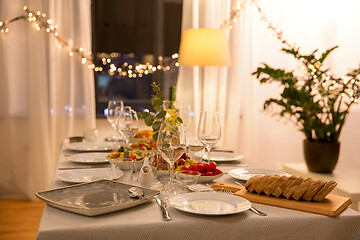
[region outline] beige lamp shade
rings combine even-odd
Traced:
[[[180,45],[179,56],[179,61],[180,65],[191,66],[226,66],[230,65],[230,58],[229,47],[224,30],[216,29],[198,28],[200,29],[188,29],[184,31],[181,41]]]

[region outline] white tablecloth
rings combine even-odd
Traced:
[[[50,206],[45,207],[38,231],[37,239],[66,240],[71,239],[75,240],[104,239],[108,240],[113,239],[225,239],[324,239],[360,239],[360,213],[351,209],[347,209],[336,218],[326,216],[292,210],[254,203],[253,205],[269,215],[265,217],[258,216],[250,211],[243,212],[238,214],[225,216],[206,216],[191,214],[179,211],[171,207],[167,207],[173,220],[168,222],[163,221],[161,212],[154,200],[137,207],[95,217],[88,217],[60,210]],[[66,161],[63,155],[70,153],[63,150],[59,160],[58,166],[74,166],[77,164]],[[55,174],[51,188],[55,188],[70,185],[57,179]],[[219,167],[226,171],[239,165],[233,164],[223,164]],[[218,182],[233,183],[231,177],[224,175]],[[252,164],[244,159],[247,164]]]

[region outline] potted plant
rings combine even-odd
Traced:
[[[280,98],[271,98],[266,100],[264,104],[264,109],[268,111],[270,106],[274,105],[278,107],[280,116],[294,120],[300,131],[305,134],[304,147],[304,152],[305,160],[309,170],[314,172],[331,173],[335,167],[338,160],[340,144],[339,139],[340,134],[343,127],[351,106],[358,101],[360,93],[359,79],[360,71],[360,67],[351,71],[342,77],[336,77],[330,73],[329,69],[325,68],[323,64],[328,55],[339,46],[336,46],[317,56],[317,49],[308,55],[302,55],[299,48],[281,49],[286,53],[291,55],[305,67],[304,73],[299,76],[296,72],[273,68],[266,64],[260,67],[253,73],[261,83],[268,83],[275,82],[280,83],[283,88]]]

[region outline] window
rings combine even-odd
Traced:
[[[98,117],[104,117],[104,111],[109,100],[123,100],[125,105],[128,105],[138,111],[151,108],[150,98],[152,93],[151,82],[155,81],[160,84],[164,93],[164,98],[168,98],[168,88],[176,84],[178,68],[176,58],[173,54],[178,52],[180,43],[182,7],[182,0],[92,0],[93,38],[93,53],[96,65],[95,72],[96,100],[96,111]]]

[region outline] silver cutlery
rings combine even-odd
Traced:
[[[157,196],[156,195],[155,199],[157,203],[160,207],[162,211],[164,221],[168,221],[172,220],[172,219],[169,214],[166,207],[167,207],[167,204]],[[136,197],[140,199],[144,199],[143,198],[144,193],[142,189],[138,187],[132,187],[128,189],[128,195],[133,198]]]
[[[160,207],[162,211],[163,216],[163,220],[165,221],[169,221],[173,219],[170,216],[166,207],[167,207],[167,204],[157,196],[156,195],[155,199],[157,203]]]
[[[143,197],[144,193],[142,189],[138,187],[132,187],[128,189],[128,195],[133,198],[135,198],[135,197],[140,199],[144,199]]]
[[[249,210],[260,216],[267,216],[267,214],[262,212],[259,210],[255,208],[254,208],[251,206]],[[237,185],[244,186],[244,184],[242,184],[242,183],[238,181],[234,181]]]

